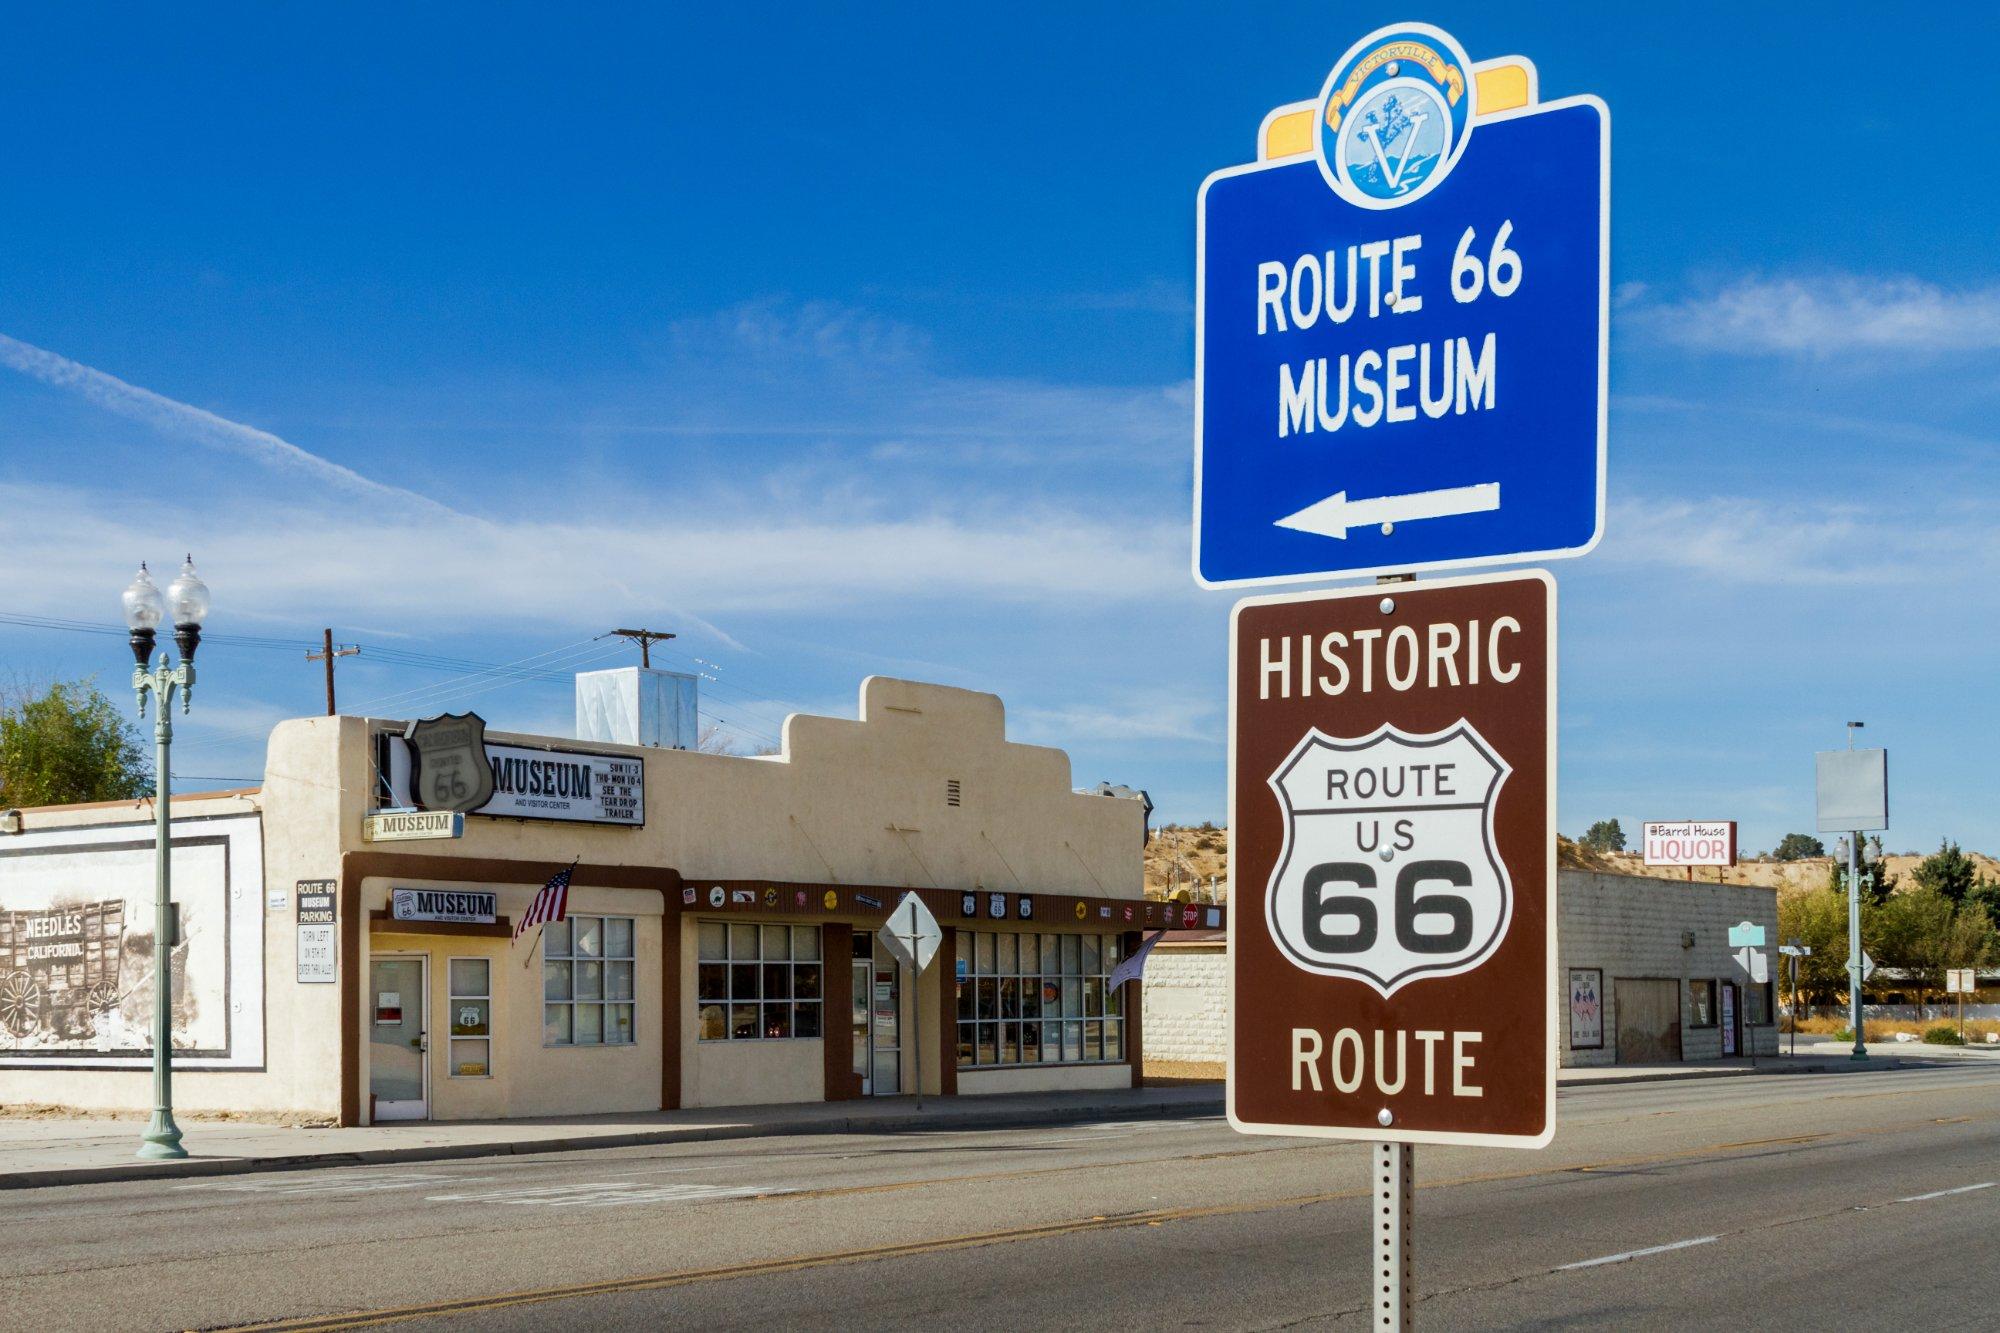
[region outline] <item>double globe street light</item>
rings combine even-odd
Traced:
[[[156,784],[156,895],[155,899],[153,1072],[154,1110],[137,1156],[151,1160],[188,1157],[172,1114],[172,990],[171,949],[179,943],[178,923],[170,896],[170,789],[171,703],[178,689],[184,715],[188,710],[195,674],[192,662],[211,603],[210,591],[194,570],[191,554],[163,596],[144,564],[121,597],[135,663],[132,682],[141,719],[145,716],[148,690],[155,696]],[[157,632],[163,620],[170,620],[180,659],[177,666],[165,650],[152,662]]]

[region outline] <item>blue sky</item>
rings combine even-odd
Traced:
[[[1329,65],[1362,32],[1398,17],[1443,25],[1475,57],[1530,55],[1547,97],[1595,91],[1613,108],[1614,255],[1610,525],[1596,554],[1555,567],[1563,597],[1562,828],[1600,818],[1736,817],[1751,850],[1811,821],[1811,756],[1856,716],[1892,751],[1893,848],[2000,844],[1993,772],[2000,417],[2000,149],[1986,80],[1952,75],[1950,54],[1992,49],[2000,18],[1860,6],[1680,6],[1607,20],[1603,6],[1433,5],[1419,12],[1327,5],[846,11],[782,7],[208,7],[194,13],[56,6],[16,14],[0,62],[0,475],[0,612],[110,622],[134,560],[193,548],[216,593],[215,633],[304,641],[326,623],[365,652],[341,663],[343,702],[424,711],[475,705],[499,727],[567,729],[570,692],[561,679],[464,683],[366,649],[561,669],[623,660],[589,636],[635,621],[682,631],[673,664],[701,662],[714,718],[756,744],[793,708],[851,713],[860,677],[886,671],[997,691],[1017,737],[1067,747],[1077,778],[1148,786],[1169,818],[1222,816],[1226,594],[1197,590],[1187,573],[1194,192],[1207,171],[1247,159],[1265,110],[1316,93]],[[287,648],[215,644],[176,761],[190,779],[256,777],[268,724],[319,707],[319,676]],[[33,678],[93,672],[122,699],[127,658],[117,639],[0,624],[0,672]]]

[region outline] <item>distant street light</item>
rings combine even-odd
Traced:
[[[171,950],[178,941],[178,923],[170,896],[170,792],[171,702],[178,689],[184,715],[188,710],[195,673],[192,663],[211,602],[209,589],[196,573],[190,556],[163,596],[144,564],[121,597],[135,663],[132,680],[140,717],[145,716],[148,690],[155,696],[156,782],[156,908],[153,952],[155,993],[153,1045],[154,1110],[137,1156],[152,1159],[188,1157],[172,1114],[171,1079],[172,1042],[171,1025],[172,989]],[[151,658],[161,620],[169,619],[180,658],[178,665],[162,650],[155,666]]]

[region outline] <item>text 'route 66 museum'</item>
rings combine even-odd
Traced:
[[[1124,789],[1075,790],[1063,751],[1008,741],[996,696],[876,676],[862,683],[858,720],[791,715],[779,754],[739,758],[671,747],[692,740],[692,679],[632,668],[578,678],[580,740],[492,734],[471,714],[409,723],[343,716],[286,721],[272,732],[261,788],[178,799],[172,826],[173,881],[182,923],[173,956],[177,1103],[186,1108],[367,1123],[400,1118],[467,1119],[828,1100],[919,1091],[941,1095],[1130,1087],[1142,1062],[1137,980],[1111,980],[1149,928],[1221,926],[1223,909],[1146,901],[1141,885],[1148,802]],[[120,1109],[146,1105],[150,1062],[152,834],[149,803],[29,809],[0,841],[0,1102]],[[912,890],[939,923],[936,958],[919,973],[885,949],[878,930]]]

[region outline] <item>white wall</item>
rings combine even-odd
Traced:
[[[1146,1060],[1221,1064],[1227,1057],[1227,955],[1221,945],[1176,946],[1163,943],[1149,957],[1143,979],[1143,1047]]]

